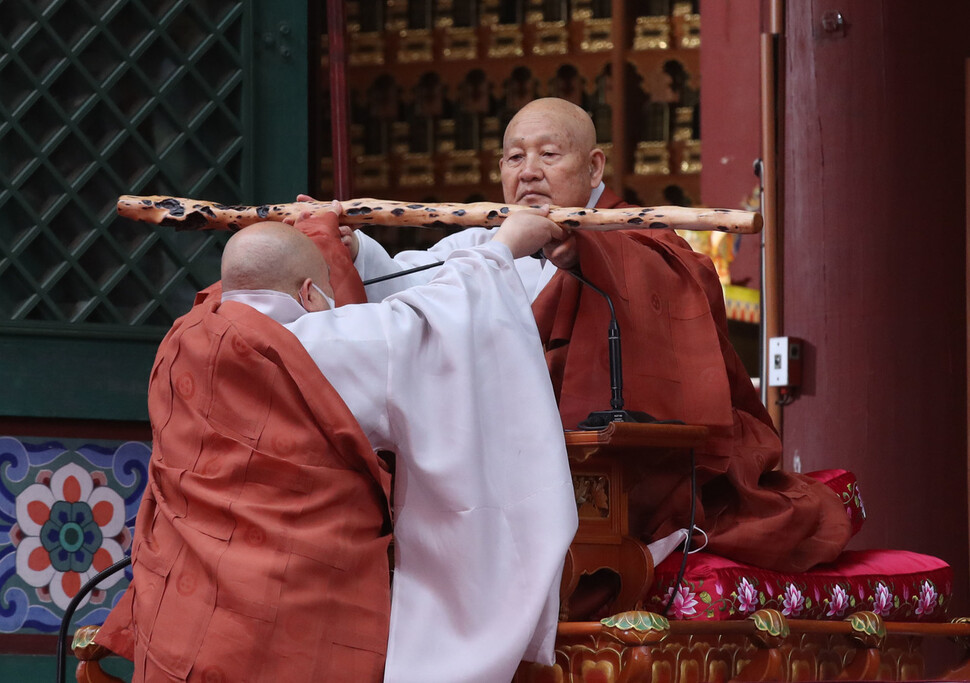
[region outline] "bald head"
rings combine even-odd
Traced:
[[[507,127],[503,142],[503,148],[520,136],[519,126],[528,122],[537,122],[542,126],[547,128],[550,134],[561,135],[580,152],[588,152],[596,146],[596,133],[591,117],[585,110],[571,102],[560,98],[548,97],[531,101],[522,107],[513,117]]]
[[[307,236],[295,228],[279,222],[260,222],[244,228],[233,235],[228,241],[223,252],[221,267],[222,286],[224,291],[264,289],[279,291],[297,297],[306,280],[310,280],[325,290],[329,289],[329,268],[321,253]]]
[[[601,180],[606,157],[596,146],[596,134],[592,120],[586,111],[569,101],[557,98],[542,98],[528,103],[517,112],[506,128],[503,144],[503,156],[500,164],[504,197],[507,202],[522,204],[539,204],[548,203],[561,206],[585,206],[591,193]]]

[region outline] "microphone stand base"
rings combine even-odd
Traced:
[[[612,410],[595,411],[589,414],[588,418],[578,424],[578,428],[582,430],[601,430],[606,428],[610,422],[623,422],[646,423],[657,422],[657,419],[646,413],[641,411],[631,411],[619,409],[610,409]]]

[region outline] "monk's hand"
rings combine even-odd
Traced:
[[[300,221],[309,218],[312,213],[311,207],[308,205],[305,210],[299,210],[294,214],[281,219],[283,223],[293,226]],[[303,194],[299,194],[296,201],[299,203],[312,202],[316,202],[316,200],[308,195]]]
[[[356,260],[359,250],[359,240],[354,229],[350,226],[340,224],[338,228],[340,235],[341,242],[347,247],[352,261]]]
[[[579,253],[577,244],[575,234],[568,230],[564,232],[563,239],[554,240],[544,246],[543,253],[548,260],[558,268],[568,270],[577,267],[579,263]]]
[[[519,258],[533,254],[551,242],[563,239],[564,233],[562,228],[548,218],[549,206],[545,205],[537,209],[525,211],[517,211],[504,221],[492,239],[507,245],[515,258]]]
[[[338,227],[342,244],[348,249],[352,261],[356,260],[359,249],[359,241],[354,228],[341,224]],[[328,210],[332,210],[339,216],[343,214],[342,204],[337,200],[333,200]],[[297,202],[318,202],[313,197],[303,194],[297,194]]]
[[[317,199],[305,194],[298,194],[295,201],[299,202],[320,203]]]

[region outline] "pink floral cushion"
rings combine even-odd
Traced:
[[[873,611],[888,621],[931,622],[945,621],[952,596],[952,571],[948,564],[934,557],[902,550],[867,550],[863,551],[846,551],[833,563],[818,565],[805,573],[787,574],[764,570],[703,552],[690,555],[684,577],[667,613],[668,619],[723,620],[744,619],[758,609],[776,609],[792,619],[840,620],[856,611]],[[683,556],[676,552],[656,567],[654,586],[644,605],[645,609],[659,613],[670,598]]]
[[[840,498],[851,523],[851,532],[853,536],[860,530],[866,518],[866,513],[856,477],[851,471],[840,469],[831,469],[810,472],[805,475],[822,482],[832,489]]]

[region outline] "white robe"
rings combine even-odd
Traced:
[[[564,557],[578,523],[562,428],[531,309],[507,247],[493,242],[453,253],[427,286],[411,288],[376,304],[351,305],[308,315],[292,297],[274,292],[226,292],[222,298],[250,304],[282,323],[295,334],[359,421],[372,446],[397,452],[394,498],[395,566],[385,681],[389,683],[503,683],[511,679],[520,660],[551,664],[559,607],[558,593]]]

